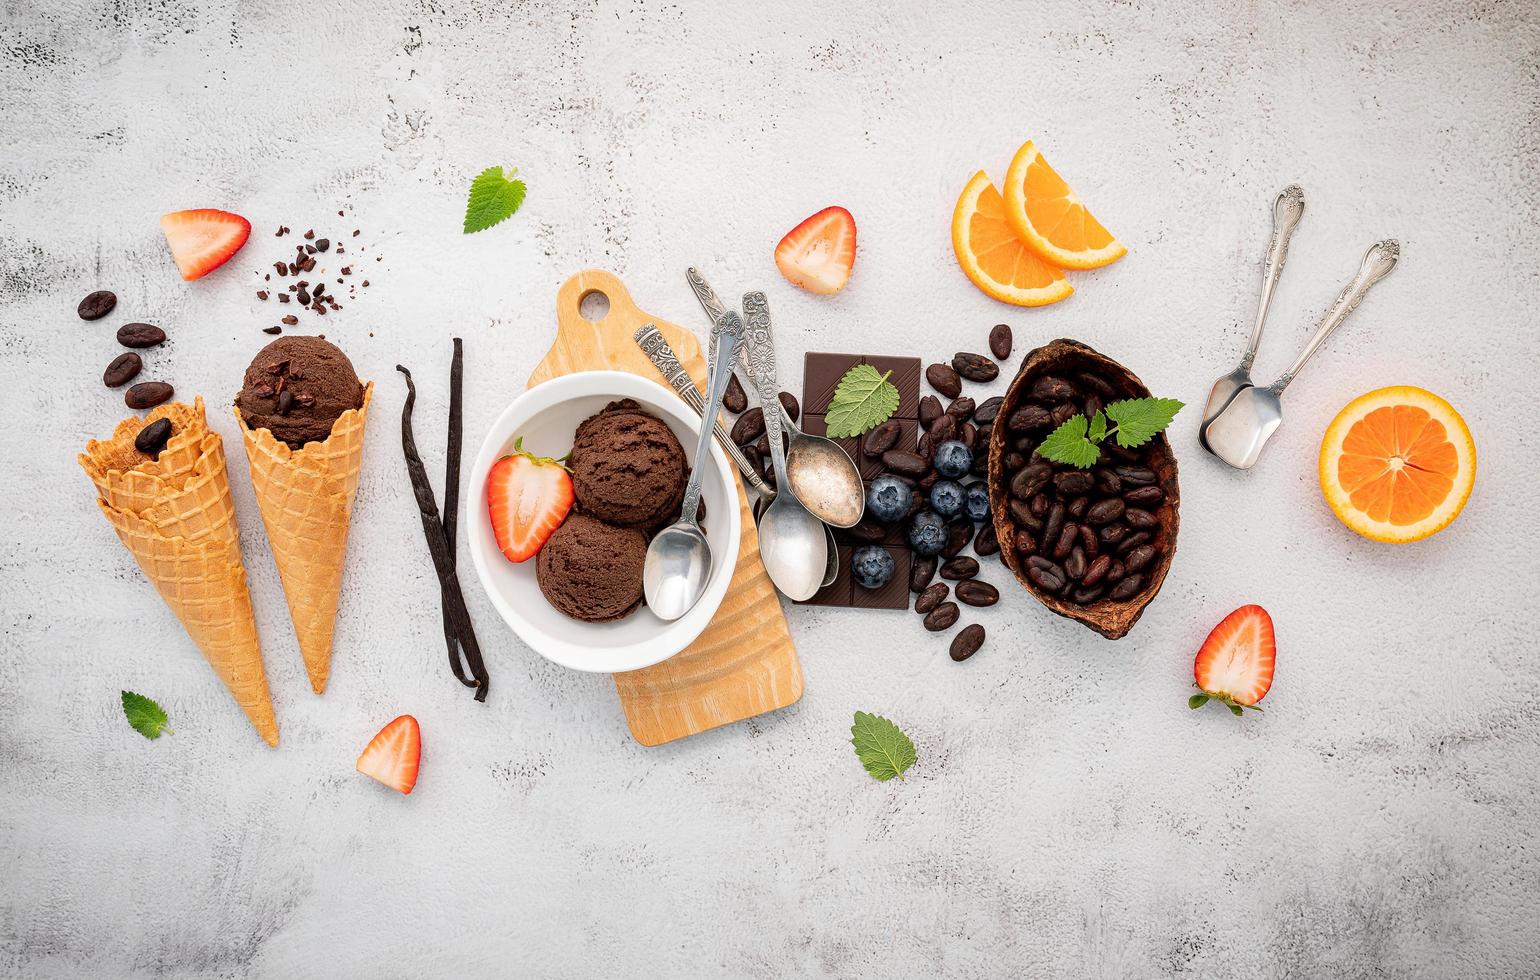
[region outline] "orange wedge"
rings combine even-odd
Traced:
[[[1004,187],[1005,212],[1013,232],[1044,260],[1060,268],[1089,269],[1105,266],[1125,255],[1127,249],[1091,215],[1075,193],[1053,169],[1030,140],[1019,148],[1008,170]]]
[[[1040,259],[1019,240],[1006,219],[1004,201],[984,171],[978,171],[966,185],[955,207],[952,226],[953,246],[962,270],[975,285],[993,298],[1019,306],[1043,306],[1067,298],[1074,290],[1059,270]]]
[[[1476,453],[1471,433],[1458,412],[1445,399],[1418,387],[1398,386],[1383,388],[1361,396],[1342,409],[1325,432],[1319,459],[1319,477],[1325,500],[1339,519],[1353,531],[1376,541],[1402,543],[1423,539],[1447,527],[1462,510],[1472,490],[1476,469]]]

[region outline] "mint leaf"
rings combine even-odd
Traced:
[[[1107,416],[1099,410],[1091,419],[1088,438],[1091,442],[1099,445],[1106,435],[1107,429]]]
[[[856,437],[863,434],[890,418],[899,406],[900,395],[896,387],[888,379],[892,371],[880,375],[872,365],[858,364],[847,371],[838,384],[826,414],[826,435],[830,438]]]
[[[1095,465],[1100,456],[1100,449],[1086,438],[1090,423],[1084,415],[1075,415],[1062,422],[1037,448],[1038,455],[1053,461],[1064,463],[1086,470]]]
[[[505,179],[502,166],[494,166],[486,169],[475,178],[471,186],[464,222],[464,232],[468,234],[484,230],[501,222],[516,213],[524,200],[526,189],[524,182],[512,178],[518,172],[515,167]]]
[[[913,743],[895,724],[882,717],[858,711],[854,715],[854,723],[851,729],[853,745],[859,760],[870,775],[879,781],[886,781],[896,777],[902,779],[904,773],[915,763],[917,756]]]
[[[1119,401],[1107,405],[1105,409],[1106,415],[1117,424],[1113,433],[1118,444],[1126,448],[1134,448],[1142,445],[1169,426],[1174,417],[1185,404],[1175,399],[1153,397]]]
[[[165,712],[153,699],[125,690],[121,694],[123,711],[131,727],[147,738],[152,740],[158,738],[163,731],[167,734],[172,734],[172,730],[167,726],[168,717]]]

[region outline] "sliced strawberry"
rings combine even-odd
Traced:
[[[513,453],[496,461],[487,476],[487,495],[492,527],[500,549],[511,562],[522,562],[534,556],[566,518],[574,503],[573,485],[569,473],[559,460],[535,456],[522,449],[522,437],[515,441]]]
[[[356,767],[358,771],[403,794],[411,794],[417,780],[421,751],[420,727],[417,721],[412,715],[402,715],[387,724],[372,740],[357,760]]]
[[[807,218],[780,240],[775,251],[775,261],[783,276],[796,286],[817,294],[832,294],[843,288],[850,278],[856,251],[856,224],[850,212],[843,207],[831,206]]]
[[[1276,647],[1272,620],[1264,608],[1253,604],[1237,608],[1212,630],[1197,653],[1194,666],[1195,682],[1201,693],[1189,697],[1189,708],[1198,708],[1212,699],[1224,704],[1238,717],[1246,706],[1261,711],[1256,706],[1269,691],[1274,675]]]
[[[251,228],[250,222],[236,214],[214,209],[196,209],[167,213],[160,220],[168,245],[184,280],[196,280],[228,261],[247,241]]]

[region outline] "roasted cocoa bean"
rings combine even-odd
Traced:
[[[975,529],[971,522],[964,520],[953,523],[950,527],[948,541],[940,554],[944,558],[951,559],[958,555],[967,545],[972,538]]]
[[[916,484],[917,489],[928,493],[928,492],[940,478],[939,474],[932,468],[927,468],[925,475],[918,480]]]
[[[1129,572],[1140,572],[1156,557],[1156,550],[1152,545],[1144,544],[1131,550],[1124,559],[1125,566]]]
[[[1077,604],[1084,605],[1093,602],[1102,597],[1104,590],[1101,586],[1093,587],[1083,586],[1080,588],[1075,589],[1071,595],[1072,600]]]
[[[946,414],[955,417],[960,424],[967,421],[973,416],[976,406],[975,400],[969,396],[963,395],[952,400],[946,408]]]
[[[138,410],[152,408],[167,401],[174,396],[174,388],[168,383],[150,381],[134,385],[125,392],[124,401],[128,408]]]
[[[999,590],[990,583],[975,578],[959,582],[956,588],[956,596],[958,600],[966,604],[977,607],[985,607],[993,605],[999,600]]]
[[[974,457],[969,469],[969,475],[984,477],[988,475],[988,435],[981,430],[976,438],[977,447],[974,453]]]
[[[117,301],[116,294],[109,290],[98,290],[90,293],[81,300],[77,306],[77,314],[81,320],[93,321],[104,317],[114,309]]]
[[[884,466],[895,473],[918,478],[924,476],[930,467],[928,460],[917,453],[894,449],[883,453],[881,459]]]
[[[119,328],[116,334],[118,342],[125,347],[137,349],[152,347],[163,343],[166,339],[166,334],[160,327],[146,323],[135,322],[126,324]]]
[[[1007,509],[1013,521],[1019,524],[1029,524],[1030,521],[1038,521],[1032,514],[1026,501],[1013,497],[1007,501]]]
[[[955,624],[960,614],[960,607],[954,602],[944,602],[931,610],[923,619],[923,624],[926,629],[932,632],[940,632],[948,629]]]
[[[922,433],[918,440],[916,451],[927,460],[931,458],[932,454],[932,441],[928,433]]]
[[[989,333],[988,346],[997,360],[1004,360],[1010,357],[1013,344],[1013,336],[1012,329],[1009,325],[1002,323],[994,326]]]
[[[1028,579],[1040,588],[1051,593],[1056,593],[1064,588],[1067,580],[1060,566],[1039,556],[1033,556],[1027,559],[1026,572]]]
[[[912,592],[922,592],[931,582],[934,577],[938,563],[934,557],[915,557],[912,563],[909,584]]]
[[[747,409],[748,403],[746,392],[736,374],[732,373],[723,397],[723,406],[729,412],[736,415],[742,413]]]
[[[1078,520],[1083,518],[1088,509],[1090,498],[1087,496],[1078,496],[1069,501],[1067,508],[1070,515]]]
[[[1142,486],[1156,483],[1157,479],[1156,474],[1148,468],[1135,466],[1117,466],[1114,471],[1124,483],[1134,486]],[[1112,446],[1110,440],[1103,445],[1112,448],[1122,448]]]
[[[957,435],[958,440],[962,442],[971,452],[977,444],[977,429],[970,423],[965,423],[961,427]]]
[[[1009,444],[1013,450],[1021,454],[1030,458],[1036,458],[1036,451],[1037,441],[1035,437],[1028,435],[1023,435],[1010,440]]]
[[[1111,470],[1099,467],[1094,473],[1097,488],[1104,493],[1111,495],[1118,494],[1122,489],[1122,480]]]
[[[1124,525],[1118,524],[1110,524],[1101,528],[1098,533],[1099,539],[1104,546],[1115,545],[1130,533],[1129,529]]]
[[[1114,559],[1109,567],[1104,577],[1105,581],[1109,585],[1121,580],[1126,574],[1126,569],[1124,565],[1121,561]]]
[[[1088,567],[1088,560],[1082,546],[1077,543],[1071,550],[1063,565],[1067,576],[1071,579],[1078,580],[1084,576]]]
[[[785,391],[778,392],[778,397],[785,411],[794,424],[797,422],[800,416],[800,406],[796,397],[790,393]]]
[[[1045,402],[1055,402],[1068,400],[1076,397],[1078,393],[1072,384],[1061,378],[1049,375],[1045,375],[1037,380],[1033,385],[1030,392],[1030,397]]]
[[[1045,525],[1042,538],[1045,550],[1051,550],[1057,542],[1064,527],[1067,514],[1067,510],[1062,503],[1054,502],[1049,510],[1045,520]]]
[[[881,541],[886,535],[886,529],[878,523],[868,518],[863,518],[860,522],[848,529],[847,533],[857,540],[867,543],[875,543]]]
[[[901,423],[896,419],[889,419],[876,427],[866,435],[863,444],[863,453],[870,457],[879,457],[885,452],[893,448],[896,443],[901,431]]]
[[[949,398],[957,398],[961,392],[961,378],[954,369],[944,364],[936,363],[928,366],[925,373],[927,380],[932,387],[943,396]]]
[[[952,368],[963,378],[976,383],[987,383],[996,379],[1000,373],[998,363],[983,355],[967,352],[957,352],[952,360]]]
[[[918,402],[918,419],[922,429],[928,429],[931,423],[943,413],[942,407],[938,398],[933,395],[925,395]]]
[[[1114,550],[1118,555],[1122,556],[1151,540],[1152,536],[1149,532],[1141,531],[1129,535],[1117,544]]]
[[[103,382],[106,387],[113,388],[119,387],[133,379],[142,369],[142,360],[138,354],[130,352],[125,352],[114,359],[104,371]]]
[[[143,427],[135,438],[135,448],[142,453],[157,459],[172,434],[172,422],[166,418],[161,418]]]
[[[978,556],[985,557],[996,554],[1001,550],[994,525],[987,521],[979,530],[974,540],[973,549]]]
[[[1055,560],[1063,560],[1071,551],[1078,541],[1078,525],[1073,522],[1066,522],[1062,527],[1059,534],[1053,543],[1052,556]]]
[[[984,627],[979,624],[970,624],[962,629],[951,641],[949,652],[950,658],[955,662],[963,662],[978,652],[984,642],[986,636]]]
[[[1132,527],[1139,529],[1151,529],[1159,526],[1159,519],[1153,512],[1138,508],[1125,508],[1122,518],[1125,523]]]
[[[1053,479],[1058,495],[1064,498],[1072,497],[1088,493],[1093,488],[1094,479],[1088,471],[1072,470],[1055,474]]]
[[[1041,518],[1045,517],[1050,507],[1050,499],[1046,493],[1040,492],[1032,497],[1029,503],[1030,512],[1035,516]]]
[[[1018,470],[1027,465],[1027,458],[1022,454],[1016,451],[1012,450],[1003,454],[1001,461],[1003,470],[1009,473],[1014,473]]]
[[[930,585],[917,595],[914,604],[914,611],[919,614],[924,615],[932,611],[946,599],[949,593],[950,587],[944,583],[938,582]]]
[[[973,413],[973,421],[982,427],[990,424],[996,419],[1004,398],[1000,396],[993,396],[978,404]]]
[[[1114,497],[1099,501],[1088,510],[1086,518],[1089,523],[1098,526],[1108,524],[1122,516],[1127,507],[1121,499]]]
[[[1129,504],[1140,507],[1148,507],[1157,506],[1164,500],[1164,491],[1158,486],[1150,485],[1136,488],[1123,494],[1123,499]]]
[[[966,556],[958,556],[950,559],[943,564],[940,569],[940,574],[943,579],[955,581],[974,578],[978,573],[980,565],[976,559]]]
[[[1086,396],[1082,403],[1082,410],[1084,415],[1089,419],[1093,418],[1103,409],[1103,403],[1101,398],[1097,395],[1093,393]]]
[[[1089,562],[1081,581],[1083,586],[1094,586],[1101,582],[1105,577],[1112,564],[1112,559],[1107,555],[1100,555]]]
[[[1070,402],[1064,402],[1053,407],[1050,411],[1050,422],[1056,427],[1078,414],[1078,407]]]
[[[1013,496],[1023,500],[1029,500],[1043,489],[1052,475],[1052,467],[1047,463],[1040,460],[1024,467],[1013,476],[1010,483],[1010,491]]]
[[[1139,574],[1129,574],[1112,587],[1108,597],[1116,601],[1128,600],[1138,593],[1143,583],[1143,576]]]
[[[1095,558],[1100,550],[1097,536],[1093,528],[1086,524],[1082,523],[1079,530],[1081,545],[1085,550],[1088,557]]]
[[[1006,419],[1007,430],[1013,433],[1025,433],[1046,428],[1052,423],[1050,410],[1040,405],[1034,404],[1027,404],[1013,411]]]
[[[1023,527],[1016,529],[1014,545],[1014,550],[1023,555],[1034,555],[1038,550],[1038,540],[1036,532]]]
[[[757,406],[742,413],[734,424],[730,434],[733,441],[739,445],[752,444],[765,432],[763,409]]]
[[[930,445],[935,446],[956,437],[958,429],[958,421],[956,417],[950,414],[944,414],[931,424],[926,434]]]
[[[1110,384],[1099,376],[1090,372],[1080,372],[1075,376],[1078,382],[1106,398],[1110,397],[1114,394],[1114,390]]]

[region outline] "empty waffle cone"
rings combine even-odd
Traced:
[[[323,693],[329,676],[332,642],[344,564],[351,509],[358,480],[367,412],[373,383],[365,384],[362,405],[339,416],[326,440],[294,450],[263,428],[250,429],[236,407],[256,496],[283,586],[301,652],[315,693]]]
[[[110,439],[90,442],[78,459],[99,492],[98,506],[264,740],[276,747],[279,736],[253,615],[220,437],[207,428],[201,397],[191,406],[178,403],[161,406],[144,419],[130,418],[121,422]],[[150,460],[133,447],[135,437],[145,424],[167,417],[173,422],[173,436],[157,460]]]

